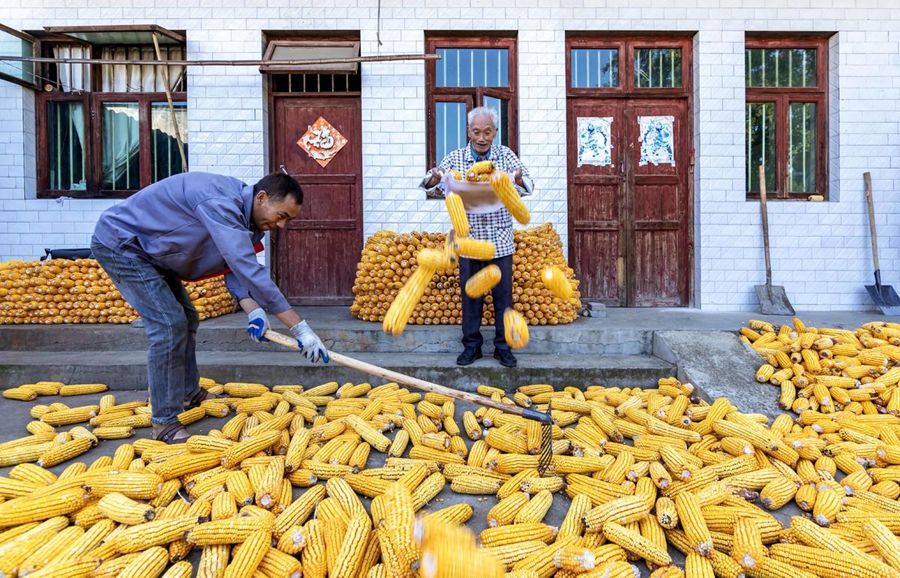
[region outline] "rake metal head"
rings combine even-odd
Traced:
[[[541,437],[540,452],[538,466],[538,471],[541,476],[545,475],[552,464],[553,453],[552,444],[552,430],[553,420],[549,403],[545,413],[530,409],[523,410],[522,417],[540,422],[541,424]]]

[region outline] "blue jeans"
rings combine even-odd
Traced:
[[[196,333],[199,326],[199,316],[183,284],[172,272],[158,268],[146,260],[126,256],[93,240],[91,246],[93,254],[129,305],[133,307],[142,318],[149,343],[148,356],[148,382],[152,411],[151,422],[156,425],[177,424],[177,415],[182,412],[184,401],[199,392],[199,370],[196,358]]]

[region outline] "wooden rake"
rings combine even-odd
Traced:
[[[546,413],[510,404],[501,403],[480,395],[458,390],[423,380],[349,357],[329,350],[327,353],[331,362],[371,375],[421,390],[438,394],[521,417],[541,423],[541,443],[538,470],[540,475],[544,475],[552,463],[552,430],[553,420],[549,403]],[[268,329],[264,336],[267,340],[297,351],[301,350],[296,339]]]

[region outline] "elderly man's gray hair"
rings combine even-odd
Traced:
[[[472,109],[467,115],[467,125],[471,125],[475,118],[482,116],[489,116],[496,128],[499,124],[499,117],[496,111],[492,108],[483,106]]]

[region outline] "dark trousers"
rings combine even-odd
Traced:
[[[495,349],[510,349],[505,339],[505,333],[503,319],[503,314],[506,309],[512,307],[512,282],[513,272],[512,254],[487,261],[482,261],[465,258],[459,259],[460,283],[462,298],[462,325],[463,337],[462,342],[465,347],[481,348],[484,340],[480,330],[483,311],[483,298],[472,299],[467,296],[464,289],[465,284],[469,278],[485,267],[491,264],[497,265],[501,271],[501,281],[491,290],[495,315],[495,333],[494,343]]]
[[[177,415],[183,411],[183,402],[199,392],[199,371],[196,358],[196,335],[200,320],[198,313],[181,281],[172,272],[159,269],[147,261],[125,256],[93,240],[91,248],[95,259],[99,262],[122,296],[142,318],[149,343],[148,356],[148,383],[152,410],[151,423],[158,425],[177,423]]]

